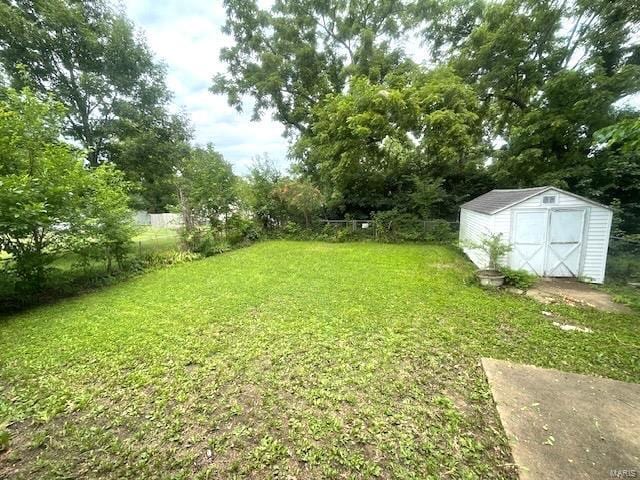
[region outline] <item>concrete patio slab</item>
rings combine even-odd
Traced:
[[[514,458],[522,480],[640,478],[640,385],[512,363],[505,361],[483,358],[482,363],[504,428],[508,436]]]
[[[613,313],[632,313],[631,309],[626,305],[620,303],[614,302],[609,294],[590,285],[571,278],[543,278],[533,287],[526,292],[527,295],[543,303],[563,302],[571,305],[591,307],[600,310]]]

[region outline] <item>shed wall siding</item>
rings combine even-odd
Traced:
[[[590,280],[597,283],[603,283],[604,279],[610,232],[612,216],[612,212],[601,207],[591,206],[588,220],[585,250],[583,260],[582,275],[586,280]]]
[[[486,254],[480,250],[471,248],[464,246],[464,242],[479,242],[486,235],[490,233],[491,229],[491,216],[465,209],[461,209],[460,222],[460,231],[459,238],[463,245],[463,250],[474,264],[479,268],[485,268],[488,264],[488,259]]]
[[[492,234],[501,234],[502,238],[505,243],[511,243],[511,223],[512,209],[508,208],[491,216]],[[510,255],[509,253],[500,257],[498,261],[500,265],[511,266]]]
[[[612,214],[610,210],[555,190],[549,190],[495,215],[496,217],[501,216],[508,212],[510,219],[512,210],[550,208],[587,208],[587,214],[585,226],[586,232],[582,255],[581,277],[596,283],[602,283],[604,278]],[[542,197],[551,194],[557,195],[556,205],[542,205]]]
[[[591,206],[595,207],[595,205],[570,195],[565,194],[553,189],[551,189],[543,193],[539,194],[510,208],[524,209],[537,208],[543,208],[584,207]],[[542,205],[542,196],[556,195],[557,199],[556,204],[546,205]],[[602,208],[601,206],[596,208]]]

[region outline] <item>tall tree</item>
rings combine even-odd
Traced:
[[[53,93],[67,108],[65,133],[80,143],[88,152],[87,159],[92,168],[107,161],[117,163],[131,179],[146,184],[157,184],[171,174],[180,154],[170,150],[190,135],[183,118],[171,116],[166,109],[171,96],[165,85],[165,68],[155,61],[144,40],[123,13],[114,9],[107,0],[5,0],[0,3],[0,61],[16,87],[27,85],[43,93]],[[156,194],[142,190],[149,208],[158,209]],[[136,166],[132,167],[132,155],[124,152],[123,144],[136,145]],[[158,151],[164,150],[162,162],[158,162]]]
[[[254,117],[258,117],[269,109],[273,109],[275,117],[285,125],[292,135],[308,129],[312,107],[327,94],[341,92],[352,75],[366,75],[373,81],[379,81],[389,72],[405,61],[401,52],[394,49],[391,42],[399,33],[405,7],[401,0],[333,0],[326,2],[307,0],[277,1],[270,10],[259,9],[257,0],[226,0],[227,20],[225,31],[234,37],[235,45],[222,50],[221,57],[228,67],[226,74],[217,75],[212,91],[226,94],[231,105],[242,109],[242,97],[247,94],[254,97]]]
[[[383,84],[377,85],[362,77],[354,79],[348,93],[331,95],[315,108],[313,126],[295,145],[296,153],[301,159],[300,171],[320,185],[334,214],[348,213],[367,216],[373,211],[389,210],[395,208],[416,213],[450,215],[460,201],[479,192],[486,183],[482,161],[482,135],[478,101],[473,89],[465,85],[450,69],[438,69],[427,73],[417,70],[409,74],[388,76]]]
[[[72,250],[78,253],[86,253],[91,245],[94,256],[104,256],[107,248],[109,259],[113,256],[120,261],[125,254],[132,234],[132,216],[127,206],[128,186],[121,173],[112,166],[101,166],[91,171],[84,168],[84,157],[78,149],[60,140],[65,107],[50,98],[40,98],[27,87],[20,91],[5,89],[0,100],[0,249],[11,254],[15,273],[29,287],[39,287],[45,277],[45,269],[59,253]]]
[[[212,228],[216,228],[224,224],[225,217],[231,213],[237,200],[236,178],[229,163],[224,160],[223,156],[214,149],[212,144],[204,148],[198,147],[194,148],[183,162],[177,179],[181,206],[187,227],[195,226],[201,220],[207,221]]]
[[[640,91],[640,45],[634,35],[640,21],[640,11],[633,2],[601,0],[581,0],[570,2],[566,0],[508,0],[504,2],[485,2],[476,0],[466,9],[460,9],[461,1],[434,2],[430,0],[418,0],[417,7],[426,26],[424,34],[466,81],[475,86],[484,104],[484,120],[492,137],[503,137],[507,144],[498,157],[497,179],[504,185],[529,185],[533,183],[553,183],[578,189],[586,175],[583,169],[590,150],[594,132],[615,122],[614,103],[627,95]]]

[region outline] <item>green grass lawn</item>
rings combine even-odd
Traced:
[[[0,320],[0,425],[10,433],[10,447],[0,455],[0,478],[110,478],[114,479],[225,478],[408,478],[459,479],[515,478],[508,447],[478,360],[484,355],[635,382],[640,381],[640,325],[638,315],[615,315],[557,305],[544,307],[532,300],[503,293],[489,293],[467,281],[473,269],[457,252],[445,247],[417,245],[337,244],[277,241],[263,243],[212,258],[160,270],[96,292]],[[564,321],[593,328],[593,334],[565,332],[554,327],[541,310],[549,310]]]
[[[179,238],[177,229],[149,227],[141,227],[140,231],[133,239],[134,249],[137,253],[160,252],[172,250],[176,250]]]

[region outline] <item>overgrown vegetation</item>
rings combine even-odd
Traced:
[[[178,236],[175,231],[146,229],[135,235],[131,241],[127,243],[119,263],[111,266],[103,256],[86,256],[84,251],[61,253],[49,266],[38,288],[25,288],[16,282],[16,277],[11,274],[11,260],[5,260],[1,266],[4,274],[0,276],[0,315],[23,310],[36,305],[54,302],[99,288],[115,284],[153,269],[203,258],[199,255],[181,250]]]
[[[104,259],[110,272],[112,260],[121,265],[133,232],[132,218],[128,206],[130,185],[124,180],[123,174],[111,165],[103,165],[91,171],[83,167],[83,153],[60,140],[64,107],[50,98],[40,98],[27,87],[20,91],[8,88],[0,102],[0,249],[11,256],[3,264],[3,275],[13,275],[15,291],[29,293],[39,291],[47,278],[47,269],[56,258],[71,253],[77,254],[81,263]]]
[[[485,291],[465,281],[474,268],[450,247],[364,243],[279,242],[264,242],[220,256],[167,268],[57,305],[37,309],[0,321],[0,384],[0,429],[9,435],[8,447],[0,456],[0,477],[23,479],[55,477],[148,478],[270,478],[287,475],[301,479],[330,478],[516,478],[506,442],[478,358],[488,356],[629,381],[640,381],[637,316],[613,314],[555,304],[543,307],[568,323],[592,328],[593,334],[564,332],[553,326],[537,302],[523,297]]]

